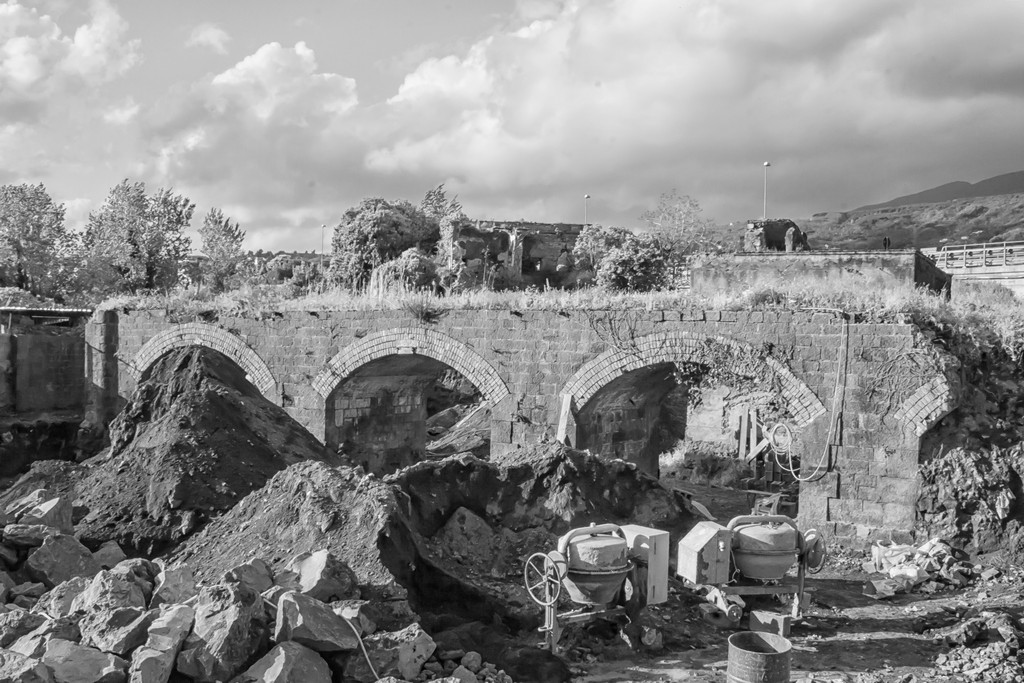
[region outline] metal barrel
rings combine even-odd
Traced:
[[[727,677],[728,683],[788,683],[790,679],[791,644],[789,640],[779,635],[761,632],[738,632],[727,638],[729,643]]]

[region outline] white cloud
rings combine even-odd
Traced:
[[[103,119],[108,123],[115,125],[125,125],[134,120],[139,112],[140,108],[139,104],[132,98],[128,96],[125,100],[106,109],[103,114]]]
[[[409,72],[395,95],[383,104],[359,105],[353,79],[319,69],[312,49],[300,42],[291,49],[271,42],[228,69],[168,98],[144,117],[146,133],[153,144],[152,178],[191,191],[210,204],[248,206],[257,243],[308,248],[318,243],[319,226],[369,194],[415,199],[443,180],[476,217],[581,220],[578,197],[589,191],[592,220],[628,225],[663,192],[674,187],[697,198],[713,217],[728,221],[760,213],[762,161],[773,161],[769,206],[798,218],[851,201],[865,203],[962,177],[971,180],[1019,168],[1019,122],[1024,119],[1024,82],[1019,77],[1024,44],[1011,38],[1016,26],[1024,25],[1024,2],[989,0],[979,5],[951,0],[864,0],[854,3],[819,3],[806,0],[595,0],[587,3],[522,0],[506,27],[456,54],[425,60]],[[25,62],[18,72],[33,79],[34,65]],[[898,186],[911,177],[915,187]],[[989,49],[995,36],[1001,50]]]
[[[139,61],[139,41],[126,39],[127,25],[106,0],[93,0],[89,6],[89,20],[75,29],[72,35],[65,33],[54,18],[13,0],[0,4],[0,116],[9,121],[31,122],[39,118],[53,99],[66,97],[109,81],[121,75]]]
[[[220,54],[227,54],[227,46],[231,39],[231,37],[226,30],[213,23],[201,23],[192,29],[186,43],[186,47],[206,47]]]

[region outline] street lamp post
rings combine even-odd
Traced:
[[[765,161],[763,165],[764,167],[764,184],[763,207],[763,212],[762,219],[766,221],[767,215],[766,211],[767,201],[767,179],[768,169],[771,165],[769,161]]]
[[[588,223],[588,201],[590,198],[590,194],[584,194],[584,228]]]
[[[323,268],[324,246],[324,240],[325,224],[321,224],[321,239],[320,262],[320,272],[322,278],[323,276]]]

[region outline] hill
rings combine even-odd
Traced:
[[[1024,170],[988,178],[973,184],[962,181],[956,181],[913,194],[900,197],[882,203],[863,206],[850,213],[868,212],[880,209],[920,204],[942,203],[962,199],[1024,193]]]
[[[807,231],[812,250],[829,249],[853,250],[881,248],[882,237],[888,235],[892,241],[892,248],[935,247],[952,244],[1024,240],[1024,187],[1015,194],[1003,194],[956,199],[934,203],[891,206],[847,212],[831,212],[815,214],[811,219],[796,220],[801,229]],[[970,187],[997,187],[1000,176]]]

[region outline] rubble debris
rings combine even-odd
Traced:
[[[975,575],[982,572],[982,568],[977,568],[947,542],[937,538],[933,538],[919,547],[908,545],[877,542],[872,546],[870,559],[862,563],[862,569],[868,573],[885,573],[889,578],[869,581],[864,588],[864,594],[879,599],[889,598],[898,593],[908,593],[917,590],[924,592],[935,592],[946,586],[963,587],[971,583]]]
[[[161,609],[158,615],[148,629],[146,641],[133,655],[131,660],[130,675],[130,683],[166,683],[172,672],[181,646],[192,627],[195,614],[193,609],[186,605],[172,605]]]
[[[350,626],[345,618],[336,614],[329,606],[317,599],[295,591],[288,591],[278,600],[274,634],[274,641],[279,642],[293,641],[318,652],[328,652],[351,651],[359,647],[359,637],[354,628]]]
[[[50,588],[76,577],[92,578],[101,568],[90,551],[72,536],[59,533],[47,537],[41,545],[29,554],[25,566],[29,576]]]
[[[78,645],[67,640],[55,639],[48,643],[42,661],[52,672],[57,683],[119,683],[125,680],[128,663],[119,657],[103,653],[91,648]]]
[[[177,658],[177,671],[200,681],[228,680],[233,677],[251,657],[258,653],[267,639],[268,631],[262,600],[259,594],[240,584],[222,584],[202,588],[195,603],[195,620],[192,632],[186,639]]]
[[[934,636],[935,640],[953,647],[948,653],[940,654],[936,660],[936,669],[940,674],[957,676],[958,680],[981,683],[1001,683],[1015,681],[1024,681],[1024,659],[1020,650],[1024,635],[1019,621],[1009,613],[998,610],[971,610],[974,614],[953,627],[939,631]]]
[[[54,679],[48,668],[37,659],[26,657],[17,653],[5,650],[0,650],[0,680],[7,681],[11,683],[53,683]]]
[[[235,679],[233,683],[331,683],[331,673],[326,662],[315,652],[295,642],[282,642]]]
[[[1024,485],[1024,442],[1007,448],[995,448],[986,452],[957,447],[920,466],[921,487],[918,498],[918,527],[920,535],[943,538],[972,554],[985,553],[1004,549],[1018,555],[1024,552]]]

